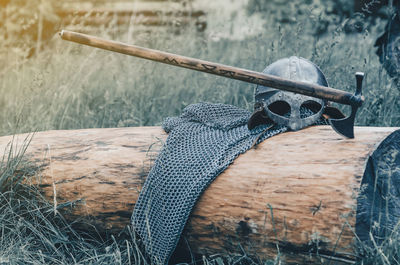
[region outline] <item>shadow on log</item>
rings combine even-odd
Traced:
[[[388,229],[373,231],[374,235],[380,236],[386,233],[399,221],[400,213],[397,202],[399,197],[398,186],[400,179],[400,132],[393,128],[355,127],[356,139],[344,139],[327,126],[315,126],[296,132],[289,132],[270,138],[242,155],[209,186],[197,204],[183,233],[193,252],[202,254],[231,253],[240,253],[238,245],[250,253],[255,253],[261,258],[274,258],[279,250],[287,262],[306,263],[331,257],[333,261],[347,263],[354,259],[356,238],[355,231],[360,239],[366,240],[373,223],[384,213]],[[27,152],[27,158],[42,165],[40,187],[51,202],[55,196],[58,205],[63,207],[65,202],[77,202],[70,206],[63,208],[65,217],[72,221],[79,219],[91,225],[80,229],[93,227],[102,232],[118,232],[128,225],[134,206],[146,177],[167,135],[158,127],[138,127],[134,128],[98,129],[40,132],[35,135]],[[383,200],[390,193],[393,197],[389,215],[383,212]],[[12,137],[0,137],[0,151],[5,150]],[[317,258],[309,253],[319,253]]]

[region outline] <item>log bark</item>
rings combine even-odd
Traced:
[[[194,252],[203,254],[234,253],[239,251],[238,244],[244,249],[263,258],[273,258],[280,251],[288,262],[311,262],[309,253],[319,252],[319,258],[334,255],[334,259],[349,260],[354,252],[357,199],[362,178],[368,159],[382,141],[395,132],[396,128],[355,127],[356,139],[344,139],[327,126],[315,126],[296,132],[289,132],[270,138],[237,158],[209,187],[203,194],[192,213],[185,229],[184,234]],[[27,158],[41,164],[40,187],[51,202],[55,198],[58,205],[71,201],[78,201],[65,216],[69,220],[81,219],[101,231],[117,232],[128,225],[134,206],[146,177],[167,135],[158,127],[73,130],[69,131],[51,131],[36,133],[27,151]],[[0,137],[0,151],[5,150],[12,137]],[[25,137],[19,136],[19,142]]]

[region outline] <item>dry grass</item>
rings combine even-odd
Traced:
[[[248,109],[252,108],[254,85],[176,68],[78,45],[62,41],[56,34],[47,41],[43,51],[26,62],[22,59],[15,59],[17,65],[20,61],[24,64],[4,71],[0,79],[0,135],[6,135],[15,131],[26,132],[37,130],[157,125],[166,117],[178,115],[186,105],[202,101],[218,102],[232,104]],[[124,41],[131,40],[136,44],[250,69],[261,71],[270,63],[279,58],[296,55],[311,59],[319,65],[327,77],[330,85],[336,88],[353,91],[355,84],[354,72],[363,70],[366,74],[364,93],[366,97],[366,102],[357,119],[358,125],[395,126],[400,122],[399,92],[381,66],[373,48],[374,41],[384,27],[385,21],[378,19],[376,23],[365,22],[365,31],[358,33],[344,34],[344,27],[351,22],[333,22],[333,15],[325,15],[324,5],[314,7],[294,1],[285,10],[285,15],[296,19],[285,23],[277,23],[285,20],[281,12],[263,12],[259,22],[264,24],[263,31],[254,36],[245,37],[240,40],[216,38],[217,33],[211,29],[204,33],[198,33],[193,26],[182,30],[179,35],[175,35],[175,28],[162,28],[147,32],[131,30],[120,30],[116,36],[112,23],[101,31],[102,37]],[[316,25],[326,25],[324,35],[316,31]],[[232,19],[231,23],[247,23]],[[37,47],[33,39],[31,46]]]

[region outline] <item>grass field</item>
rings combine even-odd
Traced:
[[[189,104],[204,101],[227,103],[250,109],[252,108],[254,86],[249,84],[172,67],[65,42],[54,35],[41,52],[21,65],[15,56],[7,60],[7,65],[19,64],[18,67],[6,68],[0,78],[0,135],[38,130],[149,125],[159,125],[165,117],[179,115],[183,108]],[[397,102],[399,92],[382,68],[374,51],[373,44],[386,22],[378,19],[375,23],[365,23],[366,29],[359,33],[344,34],[343,23],[331,22],[332,15],[324,17],[324,5],[317,6],[313,9],[308,5],[291,5],[285,11],[285,16],[295,18],[295,22],[277,23],[283,19],[278,5],[276,11],[263,14],[258,22],[263,24],[263,31],[253,36],[244,36],[239,40],[218,38],[218,29],[209,29],[203,35],[192,28],[182,29],[179,35],[174,34],[174,28],[163,28],[150,32],[135,32],[128,36],[128,31],[115,36],[115,28],[111,26],[102,31],[102,36],[162,50],[245,68],[261,71],[270,63],[279,58],[296,55],[310,59],[320,66],[332,87],[352,91],[355,85],[354,72],[363,70],[366,74],[364,93],[367,101],[357,118],[358,125],[394,126],[400,122],[400,108]],[[324,24],[329,26],[323,34],[316,34],[318,23]],[[238,21],[231,19],[229,23],[245,24],[246,20]],[[34,41],[31,46],[35,47]]]
[[[37,38],[38,20],[34,6],[35,0],[29,5],[19,2],[20,12],[12,18],[13,9],[9,7],[7,16],[0,27],[4,42],[0,43],[0,135],[56,129],[70,129],[159,125],[166,117],[179,115],[186,105],[203,101],[233,104],[250,110],[253,106],[253,85],[159,64],[62,41],[56,34],[57,26],[45,26],[58,18],[47,16],[44,23],[46,32],[41,40]],[[345,8],[336,12],[332,11],[340,1],[291,1],[286,4],[267,4],[263,1],[251,0],[244,11],[253,21],[258,21],[258,30],[248,34],[244,32],[234,33],[237,26],[252,28],[247,17],[237,15],[225,20],[216,16],[211,18],[215,27],[199,33],[194,27],[181,28],[177,26],[157,28],[150,31],[136,31],[133,24],[117,31],[115,25],[111,24],[101,29],[101,37],[128,42],[139,45],[258,71],[262,71],[267,65],[280,58],[295,55],[307,58],[318,64],[327,77],[330,86],[348,91],[355,91],[354,72],[365,71],[364,92],[366,101],[357,118],[357,125],[376,126],[400,126],[400,88],[396,87],[379,62],[373,44],[384,28],[386,20],[382,18],[359,20],[362,30],[352,30],[352,26],[360,18]],[[110,237],[103,242],[96,239],[84,239],[69,228],[60,215],[55,215],[52,206],[39,197],[30,200],[37,191],[15,184],[12,176],[27,177],[34,175],[34,166],[23,161],[22,153],[9,160],[6,156],[0,168],[0,183],[11,183],[1,191],[0,202],[0,263],[25,264],[91,264],[95,263],[110,264],[146,263],[133,238],[118,241]],[[398,254],[398,244],[393,247],[376,250],[363,264],[390,264]],[[41,4],[51,14],[51,0],[43,0]],[[29,16],[31,20],[21,22],[18,17]],[[211,259],[207,262],[219,264],[220,260]],[[26,34],[26,27],[35,33]]]

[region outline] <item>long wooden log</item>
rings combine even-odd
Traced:
[[[270,138],[237,158],[206,190],[192,213],[184,233],[194,252],[204,254],[238,252],[238,244],[263,258],[275,257],[278,250],[285,255],[287,261],[300,262],[309,261],[309,256],[297,254],[319,251],[321,257],[335,255],[335,259],[349,259],[354,251],[357,197],[368,158],[381,142],[397,129],[391,128],[356,127],[357,138],[344,140],[327,126],[316,126],[299,131],[286,133]],[[27,151],[29,159],[41,164],[41,187],[44,193],[52,202],[55,197],[58,205],[70,201],[82,201],[74,205],[66,216],[68,220],[82,219],[99,230],[117,232],[129,224],[132,211],[146,177],[167,135],[158,126],[129,128],[73,130],[69,131],[51,131],[36,133]],[[11,137],[0,137],[0,151],[6,150]]]

